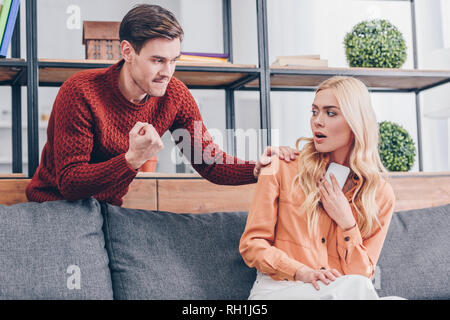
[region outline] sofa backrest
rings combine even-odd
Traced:
[[[380,296],[399,296],[410,299],[450,299],[450,204],[443,206],[415,210],[396,212],[393,216],[378,263],[377,273],[374,279]]]
[[[123,208],[99,203],[94,198],[74,202],[58,201],[42,203],[23,203],[7,207],[0,205],[0,299],[112,299],[176,299],[247,299],[255,277],[255,271],[245,265],[238,251],[239,240],[246,224],[247,212],[222,212],[203,214],[184,214]],[[450,204],[444,206],[394,213],[377,267],[374,282],[380,296],[393,295],[411,299],[450,299],[450,253],[447,242],[450,230]]]
[[[111,277],[108,266],[109,261],[105,248],[105,244],[102,230],[103,220],[100,205],[95,199],[91,198],[74,202],[58,201],[39,203],[30,202],[7,206],[0,205],[0,299],[113,299]]]
[[[255,271],[245,265],[238,251],[239,240],[245,227],[247,212],[197,214],[179,214],[122,208],[110,205],[104,205],[103,210],[105,217],[105,236],[110,263],[115,298],[120,299],[247,299],[256,276]],[[450,204],[440,207],[395,213],[380,257],[374,282],[380,296],[394,295],[410,299],[450,298],[449,272],[450,258],[447,242],[450,228]]]
[[[104,204],[103,210],[105,218],[104,231],[109,257],[115,299],[247,299],[257,273],[245,265],[238,251],[240,237],[244,230],[247,212],[197,214],[176,214],[168,212],[149,211],[130,209]]]

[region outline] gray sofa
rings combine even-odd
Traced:
[[[200,214],[180,214],[128,209],[97,202],[92,198],[74,202],[60,201],[41,203],[23,203],[11,206],[0,206],[0,299],[225,299],[238,300],[247,298],[255,277],[255,270],[247,267],[238,253],[239,239],[244,229],[247,212]],[[412,299],[450,299],[450,252],[448,242],[450,238],[450,205],[395,213],[380,257],[374,282],[380,296],[394,295]]]

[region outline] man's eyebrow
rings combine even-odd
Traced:
[[[162,59],[166,59],[166,57],[161,56],[157,55],[153,55],[152,58]]]
[[[323,109],[327,109],[334,108],[339,109],[339,107],[330,105],[331,106],[324,106]],[[320,109],[317,105],[313,104],[312,103],[312,107],[316,107],[314,108]]]
[[[161,56],[157,55],[153,55],[152,58],[155,59],[166,60],[169,58]],[[179,59],[181,55],[181,54],[179,55],[172,60],[174,60]]]

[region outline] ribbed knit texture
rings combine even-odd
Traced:
[[[199,111],[194,99],[186,86],[173,76],[169,83],[164,97],[150,97],[144,104],[133,104],[122,95],[118,86],[118,79],[123,60],[106,69],[95,69],[82,71],[69,78],[61,87],[55,100],[47,129],[47,141],[43,149],[40,164],[26,191],[28,200],[39,202],[63,199],[76,200],[92,196],[100,201],[105,201],[115,205],[121,205],[123,196],[127,193],[129,185],[138,173],[129,166],[125,159],[129,144],[129,133],[137,121],[151,123],[161,137],[168,129],[172,132],[180,128],[186,128],[191,134],[191,154],[186,154],[188,150],[182,150],[190,161],[195,161],[194,148],[205,150],[214,147],[205,161],[198,164],[192,163],[195,170],[203,177],[216,184],[231,185],[256,183],[253,173],[254,163],[250,161],[242,161],[223,152],[212,140],[204,125]],[[202,133],[194,137],[194,121],[201,121]],[[211,159],[222,156],[222,164],[214,163]]]

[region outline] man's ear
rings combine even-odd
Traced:
[[[127,62],[131,62],[134,56],[135,52],[133,47],[130,42],[126,41],[128,40],[123,40],[120,45],[121,47],[121,52],[122,56],[126,63]]]

